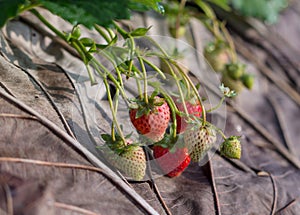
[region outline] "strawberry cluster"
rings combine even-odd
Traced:
[[[217,140],[217,133],[219,130],[213,125],[208,122],[204,122],[202,118],[202,107],[197,99],[194,98],[182,101],[176,97],[171,98],[175,105],[177,111],[175,117],[172,118],[172,111],[169,104],[166,99],[153,93],[148,99],[146,103],[144,99],[133,99],[134,105],[129,110],[129,117],[133,126],[141,136],[141,140],[146,141],[152,150],[156,162],[164,174],[170,177],[177,177],[189,166],[190,162],[200,162],[213,147]],[[114,140],[108,135],[102,135],[104,139],[112,152],[108,153],[108,159],[110,163],[122,172],[128,177],[137,180],[141,180],[144,178],[146,169],[146,156],[140,144],[132,143],[129,137],[125,137],[125,143],[119,136]],[[234,136],[228,138],[224,138],[224,142],[221,145],[221,154],[230,158],[239,159],[241,155],[241,149],[238,137]],[[176,129],[173,128],[176,123]]]
[[[165,52],[159,55],[160,69],[146,58],[147,50],[136,49],[133,36],[137,32],[132,32],[126,36],[132,39],[124,44],[131,54],[136,55],[137,61],[132,60],[128,60],[116,67],[117,79],[112,75],[103,75],[111,80],[115,84],[117,96],[113,102],[110,90],[108,79],[103,79],[106,89],[113,120],[112,124],[111,135],[108,137],[104,135],[103,139],[111,152],[104,154],[113,166],[119,170],[127,177],[136,180],[143,180],[146,172],[146,162],[145,147],[149,147],[155,161],[160,168],[164,175],[171,177],[179,176],[189,166],[190,162],[198,162],[202,161],[206,158],[208,153],[216,144],[217,138],[217,134],[221,134],[224,140],[220,147],[221,154],[229,158],[240,159],[241,149],[239,139],[235,137],[226,138],[222,131],[206,120],[206,111],[203,105],[202,99],[199,93],[198,85],[194,85],[185,68]],[[206,58],[215,60],[212,65],[221,70],[222,69],[226,75],[250,88],[252,84],[250,79],[246,80],[245,68],[239,64],[227,63],[230,60],[226,44],[221,43],[207,48]],[[133,127],[139,135],[136,141],[132,141],[131,135],[123,136],[123,130],[117,120],[118,94],[122,96],[128,106],[128,117]],[[135,79],[137,87],[137,97],[133,99],[129,99],[126,94],[123,81],[123,77],[130,79]],[[213,111],[221,105],[225,98],[234,96],[236,92],[223,85],[220,88],[224,95],[219,104],[208,111]],[[174,91],[170,92],[163,88],[166,81],[170,81],[178,88]],[[148,74],[147,67],[156,71],[156,75],[152,77]],[[151,81],[157,75],[164,81]],[[148,96],[148,86],[152,87],[153,93]],[[151,56],[154,53],[147,53]],[[216,61],[217,56],[221,57]],[[156,42],[155,46],[160,46]],[[170,75],[167,79],[166,75]],[[224,84],[228,85],[228,81]]]
[[[229,46],[228,42],[221,40],[216,41],[208,43],[204,49],[204,56],[207,61],[214,71],[221,74],[221,81],[224,85],[237,93],[241,92],[244,87],[248,89],[252,89],[254,82],[254,76],[246,72],[246,65],[237,61],[236,59],[235,52],[232,47]]]

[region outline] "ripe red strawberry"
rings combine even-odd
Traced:
[[[115,167],[121,171],[126,176],[135,180],[139,181],[143,179],[145,175],[146,167],[146,157],[143,148],[137,145],[138,144],[133,144],[131,140],[127,139],[125,144],[118,135],[116,136],[116,140],[112,140],[110,135],[105,134],[101,136],[105,141],[108,147],[104,149],[105,156],[110,163]]]
[[[190,115],[194,115],[196,117],[200,118],[201,116],[202,110],[201,106],[198,100],[196,103],[192,103],[187,101],[185,103],[187,110]],[[188,118],[189,117],[182,117],[177,114],[176,116],[177,124],[177,133],[181,133],[184,132],[188,124],[187,122]],[[179,111],[184,112],[184,107],[183,103],[180,103],[176,101],[176,98],[175,101],[177,107]]]
[[[141,106],[137,109],[130,109],[129,113],[131,121],[139,133],[156,142],[160,141],[164,136],[166,130],[168,126],[170,119],[170,110],[168,105],[164,99],[157,96],[156,95],[153,99],[149,98],[148,106]]]
[[[190,162],[190,157],[188,153],[188,149],[186,148],[177,148],[175,152],[171,152],[169,148],[163,148],[162,146],[156,145],[153,148],[153,154],[156,159],[156,160],[160,167],[163,171],[166,174],[170,177],[175,177],[181,175],[181,174],[188,166]]]
[[[198,125],[186,130],[184,134],[184,142],[186,145],[188,147],[191,159],[194,162],[199,162],[207,153],[213,146],[217,139],[215,130],[211,125],[207,124],[205,125],[198,126],[200,125]]]

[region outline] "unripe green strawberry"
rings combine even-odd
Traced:
[[[250,74],[244,74],[241,78],[242,82],[246,88],[251,89],[252,89],[252,88],[254,84],[254,76]]]
[[[241,78],[245,71],[246,66],[244,65],[246,64],[236,63],[230,63],[225,66],[225,71],[226,69],[227,73],[231,79],[232,78],[234,80],[239,80],[237,79]]]
[[[134,147],[130,147],[126,149],[123,150],[125,151],[121,153],[113,158],[112,164],[127,176],[135,180],[139,181],[143,179],[145,175],[146,165],[146,160],[144,152],[141,146],[134,146]]]
[[[135,180],[139,181],[143,179],[145,175],[146,167],[146,157],[143,148],[136,144],[132,144],[131,140],[127,139],[125,145],[118,135],[116,136],[116,140],[112,140],[110,136],[105,134],[101,136],[105,141],[108,147],[104,149],[106,159],[116,168],[122,172],[126,176]]]
[[[228,49],[224,43],[223,42],[220,42],[216,43],[208,43],[206,47],[204,49],[204,56],[213,69],[217,72],[221,72],[224,68],[227,63],[228,63],[230,59],[229,58]]]
[[[241,145],[239,139],[240,138],[236,136],[232,136],[228,138],[221,144],[220,149],[221,155],[222,155],[228,158],[236,159],[240,159],[241,155]]]
[[[236,91],[234,92],[238,93],[242,91],[244,87],[243,83],[239,80],[233,80],[228,74],[226,70],[224,71],[223,72],[221,82],[225,85],[223,86],[230,88],[230,89]]]
[[[216,141],[217,137],[216,135],[216,131],[211,125],[207,124],[208,125],[195,126],[190,128],[185,131],[184,136],[184,141],[189,151],[191,159],[194,162],[199,162],[207,153],[213,146]]]

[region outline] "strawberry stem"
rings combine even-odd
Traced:
[[[78,40],[72,39],[71,43],[72,47],[74,47],[79,54],[86,65],[87,65],[88,62],[92,61],[93,64],[94,62],[94,67],[101,77],[103,77],[103,74],[98,67],[98,66],[106,72],[108,78],[115,84],[116,88],[120,89],[121,94],[125,101],[127,101],[127,97],[126,94],[123,89],[113,75],[98,61],[89,53],[86,50],[82,43]],[[33,14],[43,23],[58,36],[64,40],[64,41],[69,42],[66,37],[65,34],[60,31],[47,21],[37,10],[33,9],[29,11]],[[96,82],[93,78],[92,80],[92,85]],[[89,77],[94,77],[90,75],[93,73],[89,73]],[[88,72],[90,72],[89,69]]]
[[[111,41],[116,35],[112,29],[106,27],[105,29],[108,33],[110,37]]]
[[[62,39],[66,41],[67,39],[64,33],[63,33],[56,28],[45,19],[36,9],[31,9],[30,12],[34,15],[44,24],[58,36]]]
[[[102,55],[111,62],[115,70],[118,77],[118,80],[120,84],[121,88],[124,88],[124,86],[121,72],[118,67],[118,66],[114,60],[108,55],[103,51],[104,52],[100,52],[101,54]]]
[[[212,124],[209,124],[213,127],[214,127],[217,132],[221,135],[224,140],[228,138],[226,136],[221,129]]]
[[[176,67],[183,77],[185,77],[189,84],[192,88],[198,100],[201,107],[202,111],[203,124],[207,123],[206,122],[206,111],[201,98],[199,94],[197,89],[191,80],[184,71],[183,72],[179,65],[175,62],[173,62],[173,65]]]
[[[168,68],[171,73],[171,74],[174,78],[179,92],[181,101],[183,105],[185,114],[187,115],[189,114],[186,106],[185,100],[180,84],[178,80],[178,78],[175,73],[172,67],[168,61],[163,58],[161,58],[168,67]]]
[[[226,28],[224,23],[223,22],[220,26],[222,31],[223,32],[226,39],[229,45],[230,49],[231,57],[232,57],[232,61],[233,63],[237,62],[237,55],[235,50],[235,46],[231,36],[230,35],[227,29]]]
[[[166,79],[166,77],[164,73],[156,66],[152,63],[146,59],[144,58],[142,58],[142,60],[155,70],[158,74],[159,73],[160,76],[164,79]]]
[[[178,13],[176,18],[176,22],[175,26],[176,30],[175,34],[175,38],[179,38],[179,33],[178,29],[180,28],[180,19],[182,15],[182,10],[183,12],[186,2],[186,0],[181,0],[179,7]]]
[[[177,109],[175,104],[174,103],[174,102],[170,96],[164,93],[162,93],[171,110],[171,114],[173,122],[172,124],[173,138],[176,138],[177,134],[176,129],[177,131],[177,124],[176,113],[176,109]]]
[[[107,43],[109,43],[111,41],[107,35],[101,28],[99,25],[95,24],[94,27],[97,32],[104,38]]]
[[[148,86],[147,78],[147,74],[143,60],[139,55],[138,57],[137,57],[141,67],[143,75],[144,81],[144,100],[147,105],[148,103],[148,97],[147,92],[148,88],[147,90],[148,87],[147,84]]]
[[[91,59],[91,60],[94,65],[94,67],[100,76],[104,78],[107,76],[114,84],[116,87],[117,88],[119,89],[122,96],[127,103],[128,101],[128,99],[126,94],[124,90],[120,85],[120,84],[110,72],[98,61],[94,58]],[[105,73],[103,74],[99,68],[100,67]]]
[[[225,99],[225,97],[222,97],[218,104],[214,107],[206,111],[207,112],[211,112],[218,109],[219,107],[220,109],[220,107],[224,101]]]
[[[117,110],[117,103],[114,107],[112,97],[110,92],[110,88],[108,83],[107,78],[103,78],[103,82],[105,86],[107,93],[107,95],[111,111],[113,119],[113,126],[114,124],[117,130],[119,135],[124,143],[126,143],[126,141],[122,131],[121,127],[120,127],[116,117],[116,112],[115,107]],[[114,133],[115,132],[111,132],[113,133],[111,134],[115,136]],[[116,102],[118,101],[118,98],[117,97]],[[117,93],[116,95],[118,95]],[[113,128],[111,129],[113,130]]]
[[[136,78],[135,78],[138,90],[139,96],[140,94],[140,99],[142,99],[143,92],[142,89],[141,84],[139,78],[138,79],[136,72],[135,74]]]

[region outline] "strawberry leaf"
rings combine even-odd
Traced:
[[[30,9],[36,6],[42,6],[52,12],[52,13],[57,15],[74,25],[81,24],[89,28],[93,28],[94,24],[98,24],[105,27],[109,27],[115,19],[130,19],[130,10],[140,7],[144,7],[145,10],[152,9],[158,11],[162,11],[163,9],[161,5],[159,4],[160,0],[113,0],[115,1],[107,0],[63,0],[65,1],[57,0],[0,0],[0,7],[2,11],[0,15],[0,28],[6,23],[6,21],[17,16],[22,12]]]
[[[137,110],[135,118],[137,119],[144,115],[148,115],[145,113],[147,112],[147,108],[143,107],[145,108],[140,108]]]
[[[274,23],[277,21],[279,12],[285,8],[288,4],[288,0],[254,0],[250,1],[240,0],[230,0],[232,4],[234,9],[240,12],[242,15],[255,17],[264,21],[266,21],[270,23]]]
[[[92,28],[95,23],[104,26],[108,26],[112,24],[112,20],[117,19],[128,19],[130,16],[128,6],[128,1],[124,0],[116,0],[112,1],[108,0],[88,0],[90,1],[82,0],[67,0],[63,1],[59,0],[40,0],[43,6],[53,13],[61,17],[69,22],[74,25],[79,24],[84,25],[89,28]]]
[[[26,4],[26,0],[1,0],[0,3],[0,7],[2,11],[0,14],[0,27],[2,27],[6,22],[8,20],[12,18],[13,18],[18,15],[21,10],[25,5]]]
[[[130,32],[130,34],[132,37],[136,37],[145,36],[147,32],[148,32],[151,27],[147,28],[138,28]]]
[[[102,139],[106,142],[111,142],[112,140],[111,136],[108,134],[101,134]]]
[[[132,10],[141,11],[145,11],[151,9],[152,9],[162,14],[164,14],[165,11],[163,6],[160,4],[161,0],[131,0],[130,3],[130,7]]]

